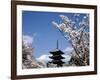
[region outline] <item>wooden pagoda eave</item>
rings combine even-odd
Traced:
[[[49,58],[54,59],[66,59],[64,57],[60,56],[49,56]]]

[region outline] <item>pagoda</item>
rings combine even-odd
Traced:
[[[57,42],[57,48],[54,50],[50,51],[50,55],[51,54],[53,55],[48,57],[52,59],[51,63],[50,61],[49,63],[56,64],[58,68],[59,67],[62,67],[65,62],[64,62],[61,60],[65,58],[61,55],[65,54],[60,50],[58,48],[58,39]]]

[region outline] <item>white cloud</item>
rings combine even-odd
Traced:
[[[52,60],[53,59],[51,59],[48,57],[53,55],[42,55],[38,58],[36,58],[36,60],[42,62],[46,63]],[[62,59],[62,61],[67,62],[70,60],[71,56],[69,55],[65,55],[67,54],[63,55],[62,56],[66,59]]]
[[[71,47],[67,47],[62,51],[66,54],[70,54],[73,50],[73,48]]]
[[[61,55],[66,59],[63,59],[64,62],[68,62],[70,60],[71,56],[69,55]]]
[[[35,58],[39,61],[44,61],[46,64],[49,60],[50,61],[52,60],[48,57],[51,55],[42,55],[38,58]]]
[[[73,51],[73,47],[66,47],[63,51],[65,54],[62,56],[66,58],[62,61],[67,62],[70,60],[71,56],[71,52]]]

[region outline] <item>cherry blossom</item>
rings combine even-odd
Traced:
[[[74,50],[72,53],[73,53],[71,57],[71,58],[70,62],[69,60],[70,64],[74,65],[73,64],[77,66],[89,65],[89,16],[87,13],[86,16],[84,16],[81,22],[80,21],[78,25],[76,21],[72,21],[72,20],[67,17],[69,16],[60,15],[60,17],[63,21],[63,22],[59,24],[53,21],[54,22],[52,22],[55,27],[60,30],[60,31],[66,39],[67,40],[69,41],[72,46]],[[74,14],[74,17],[77,16],[77,18],[81,16],[80,14]],[[75,25],[77,24],[78,26]]]

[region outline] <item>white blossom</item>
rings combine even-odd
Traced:
[[[59,25],[55,22],[53,20],[52,24],[56,27],[59,28]]]
[[[79,21],[79,25],[78,28],[75,24],[77,23],[74,21],[70,20],[67,16],[61,15],[60,16],[63,21],[63,23],[57,24],[58,23],[53,23],[63,34],[64,32],[64,38],[65,36],[66,40],[69,40],[74,50],[74,52],[72,56],[72,58],[76,60],[75,62],[74,60],[74,64],[77,65],[88,65],[89,63],[89,58],[88,60],[89,56],[89,32],[88,31],[86,32],[87,25],[89,30],[89,16],[87,13],[86,17],[85,15],[80,23]],[[73,16],[77,16],[80,17],[80,14],[76,14]],[[72,28],[75,27],[77,28]],[[88,57],[85,57],[86,56]],[[81,59],[83,60],[80,60]]]
[[[61,15],[60,14],[61,19],[67,24],[71,22],[71,21],[67,16]]]

